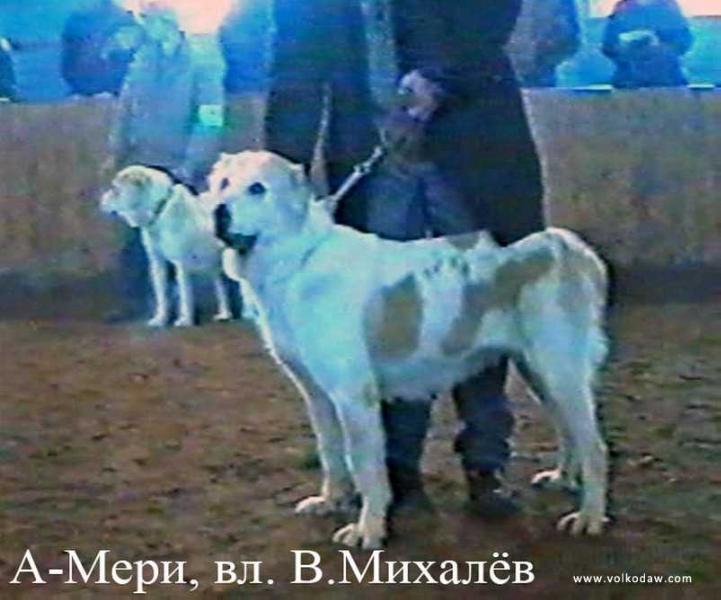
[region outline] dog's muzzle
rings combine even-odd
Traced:
[[[247,254],[252,250],[257,240],[258,235],[245,235],[230,232],[231,216],[226,204],[221,204],[216,207],[214,214],[215,220],[215,236],[229,247],[237,251],[242,254]]]
[[[108,191],[101,196],[99,204],[100,210],[102,214],[109,215],[114,215],[116,211],[110,207],[109,195]]]

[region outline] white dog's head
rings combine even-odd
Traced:
[[[248,151],[233,155],[223,155],[216,164],[209,178],[209,193],[217,200],[216,219],[216,235],[228,245],[241,252],[248,252],[258,240],[270,241],[287,235],[297,230],[305,221],[313,194],[303,168],[273,153],[262,151]]]
[[[110,188],[101,198],[100,207],[103,212],[109,214],[116,214],[126,221],[130,227],[145,227],[151,224],[157,215],[162,203],[171,195],[174,183],[170,176],[158,170],[141,166],[130,166],[120,171],[114,178]]]

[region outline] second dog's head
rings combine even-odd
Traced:
[[[102,196],[100,204],[101,210],[108,214],[118,214],[130,227],[146,227],[151,224],[156,217],[163,203],[171,195],[174,184],[173,179],[167,174],[158,170],[141,166],[130,166],[120,171],[114,178],[108,191]]]
[[[259,239],[270,240],[284,236],[298,229],[304,222],[313,196],[303,168],[273,153],[262,151],[248,151],[233,155],[223,155],[216,164],[209,178],[210,193],[218,204],[215,213],[217,237],[229,246],[241,252],[249,252]]]

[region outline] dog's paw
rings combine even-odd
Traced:
[[[353,548],[360,547],[365,550],[374,550],[383,548],[385,539],[385,534],[382,528],[374,528],[364,527],[359,523],[351,523],[336,531],[332,539],[334,543],[338,543]],[[378,531],[372,531],[372,529],[378,529]]]
[[[298,502],[295,508],[295,513],[299,515],[328,516],[328,515],[348,512],[352,507],[350,498],[344,498],[332,499],[321,496],[311,496]]]
[[[181,328],[187,327],[191,327],[195,324],[191,317],[180,317],[175,320],[173,326]]]
[[[231,313],[226,311],[222,311],[214,315],[213,320],[215,322],[227,322],[231,321],[233,317]]]
[[[552,469],[539,472],[531,479],[531,485],[538,488],[551,490],[566,491],[574,493],[578,491],[579,487],[577,483],[571,479],[559,469]]]
[[[583,510],[571,513],[563,517],[558,521],[557,530],[563,532],[568,532],[572,535],[576,536],[586,534],[596,536],[601,534],[609,519],[602,514],[595,514],[585,513]]]
[[[147,326],[154,328],[161,328],[166,326],[168,320],[166,315],[156,315],[147,321]]]

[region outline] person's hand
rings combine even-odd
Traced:
[[[403,162],[418,162],[421,158],[423,150],[425,124],[412,116],[403,107],[386,114],[381,129],[381,136],[391,158]]]
[[[648,40],[648,44],[651,45],[655,46],[660,45],[661,41],[656,32],[652,31],[648,31],[648,34],[646,38]]]
[[[619,36],[619,40],[624,44],[628,45],[641,43],[645,43],[651,45],[658,44],[659,40],[657,35],[654,31],[646,29],[640,29],[621,33]]]
[[[402,77],[399,86],[399,94],[402,100],[402,104],[409,115],[415,119],[422,122],[427,122],[433,115],[440,106],[444,95],[442,88],[436,83],[426,78],[419,71],[415,70]]]

